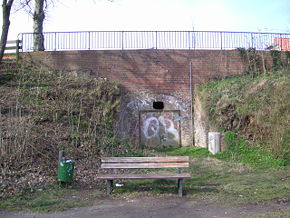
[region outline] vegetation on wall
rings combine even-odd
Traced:
[[[281,56],[281,52],[276,50],[272,50],[271,53],[272,58],[273,62],[273,67],[272,65],[273,71],[277,71],[281,69],[283,67],[282,65]]]
[[[1,188],[12,188],[18,184],[27,185],[33,185],[44,182],[49,183],[55,180],[58,155],[58,150],[64,150],[67,157],[77,161],[77,167],[79,178],[83,180],[81,172],[88,168],[97,169],[99,155],[120,155],[129,151],[129,141],[118,139],[115,135],[117,114],[119,109],[120,101],[120,90],[117,84],[111,82],[106,79],[91,79],[59,74],[55,72],[44,72],[21,68],[17,74],[9,73],[1,74],[0,93],[0,163],[2,171],[0,181],[5,181]],[[31,180],[30,176],[36,177]]]
[[[246,48],[238,48],[237,50],[239,51],[243,61],[246,63],[246,69],[244,73],[247,75],[251,75],[253,77],[263,72],[265,72],[265,61],[262,52],[262,56],[255,48],[244,49]]]
[[[290,71],[260,74],[254,77],[250,75],[239,76],[225,79],[220,81],[214,81],[198,86],[198,94],[203,100],[209,115],[210,125],[222,132],[231,131],[241,136],[250,143],[246,146],[251,146],[260,151],[267,152],[274,158],[281,158],[285,160],[285,163],[289,162],[290,146],[290,92]]]
[[[277,50],[274,50],[270,51],[272,59],[272,68],[274,72],[277,71],[286,71],[290,69],[290,51],[284,51],[282,52]]]
[[[241,162],[247,164],[251,166],[260,168],[275,167],[287,165],[289,164],[290,159],[285,157],[283,158],[277,158],[273,157],[270,153],[262,149],[258,149],[254,146],[250,146],[249,141],[245,140],[243,136],[239,136],[239,135],[231,131],[227,131],[224,135],[224,141],[227,146],[227,150],[216,155],[217,158],[225,160],[231,160]]]

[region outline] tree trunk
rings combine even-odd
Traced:
[[[0,45],[0,62],[1,64],[4,53],[7,41],[8,34],[10,23],[10,13],[12,6],[14,0],[9,0],[7,3],[7,0],[3,0],[2,6],[3,18],[2,32],[1,36]]]
[[[35,0],[35,7],[33,17],[33,24],[34,42],[34,51],[44,51],[44,43],[43,28],[43,24],[45,16],[44,7],[44,0]]]

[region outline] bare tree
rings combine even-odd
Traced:
[[[52,4],[58,0],[34,0],[34,4],[33,21],[33,31],[34,37],[33,42],[34,48],[33,46],[34,51],[43,51],[45,50],[44,45],[43,24],[45,17],[46,12],[45,10],[49,5],[49,3],[53,3]],[[31,0],[23,0],[21,1],[25,1],[29,9],[31,9],[31,4],[30,6]],[[115,0],[109,0],[108,1],[112,2]]]
[[[45,50],[44,46],[43,25],[47,11],[46,10],[48,7],[50,3],[52,3],[58,0],[18,0],[16,4],[16,11],[23,10],[31,16],[33,20],[33,50],[36,51],[43,51]]]
[[[44,49],[43,25],[43,23],[45,16],[44,6],[46,2],[46,0],[35,0],[34,5],[34,10],[33,14],[31,8],[32,0],[19,0],[21,1],[17,1],[18,6],[18,10],[25,8],[28,12],[29,13],[33,15],[33,22],[34,40],[34,50],[39,51],[43,51]],[[7,41],[10,24],[10,15],[14,0],[3,0],[2,3],[2,10],[3,18],[2,31],[0,43],[0,62],[1,64],[3,58]]]
[[[43,27],[43,23],[45,18],[46,8],[48,7],[49,3],[52,3],[58,0],[20,0],[16,1],[18,5],[18,10],[25,9],[28,13],[32,15],[33,19],[33,31],[34,35],[33,42],[33,47],[34,51],[45,51],[44,44]],[[1,51],[0,52],[0,63],[1,63],[4,53],[6,45],[10,22],[9,17],[10,19],[10,13],[14,0],[3,0],[2,8],[3,14],[3,19],[2,32],[0,46]],[[107,0],[112,2],[114,1],[112,0]]]
[[[33,42],[34,46],[34,51],[44,51],[44,43],[43,28],[43,24],[45,17],[44,4],[45,0],[35,0],[35,3],[33,17],[33,30],[34,38]]]
[[[0,62],[1,64],[4,53],[7,41],[8,34],[10,23],[10,14],[11,10],[14,0],[3,0],[2,4],[3,22],[2,27],[2,31],[0,43]]]

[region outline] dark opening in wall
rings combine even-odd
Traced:
[[[153,102],[153,108],[156,109],[164,109],[164,103],[160,101],[155,101],[157,102]]]

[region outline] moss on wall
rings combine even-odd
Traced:
[[[232,131],[237,133],[247,139],[256,148],[270,152],[275,157],[281,157],[287,155],[290,149],[289,137],[290,123],[290,76],[289,71],[275,73],[267,73],[259,75],[254,78],[250,75],[234,77],[218,81],[209,82],[199,86],[196,90],[196,94],[202,102],[208,116],[209,123],[207,124],[209,129],[215,129],[223,132],[228,131]]]

